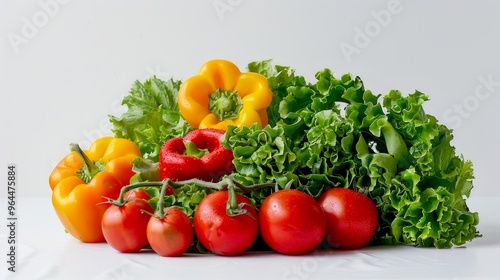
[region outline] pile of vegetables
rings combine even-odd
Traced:
[[[474,175],[471,162],[455,152],[452,131],[423,109],[428,96],[419,91],[406,95],[395,89],[382,96],[366,89],[360,78],[347,74],[337,78],[329,68],[318,71],[312,83],[287,66],[274,65],[271,60],[248,63],[248,72],[242,72],[232,62],[214,59],[203,65],[198,73],[184,81],[152,77],[144,82],[136,81],[123,101],[129,110],[119,116],[109,116],[114,136],[104,137],[106,141],[127,141],[127,145],[109,151],[95,143],[86,152],[73,145],[73,150],[54,170],[50,177],[55,210],[67,231],[82,242],[107,242],[120,252],[134,252],[149,247],[162,256],[178,256],[188,251],[235,255],[251,250],[271,249],[284,254],[302,254],[318,248],[356,249],[366,245],[403,244],[425,247],[448,248],[462,245],[480,236],[476,228],[479,222],[478,213],[469,211],[466,201],[472,191]],[[118,170],[112,159],[129,154],[126,161],[120,161],[123,172],[117,178],[99,179]]]

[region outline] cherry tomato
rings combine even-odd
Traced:
[[[131,198],[122,206],[111,205],[104,213],[101,223],[103,234],[107,243],[116,250],[123,253],[129,253],[138,252],[148,244],[146,233],[146,227],[150,218],[150,214],[153,210],[146,200],[135,198]],[[148,213],[142,212],[147,211]]]
[[[323,209],[327,218],[327,228],[325,238],[328,244],[336,248],[345,249],[357,249],[369,243],[375,233],[378,223],[378,212],[375,203],[368,197],[351,189],[341,188],[333,188],[324,192],[320,197],[318,201]]]
[[[193,233],[192,222],[186,214],[177,208],[171,207],[166,207],[164,210],[166,214],[162,219],[160,219],[153,215],[147,225],[147,239],[151,248],[158,254],[161,256],[168,257],[180,256],[187,251],[191,244],[193,239]]]
[[[259,210],[259,226],[262,237],[267,244],[274,250],[280,253],[290,255],[297,255],[306,253],[316,248],[323,240],[326,228],[326,221],[324,213],[317,201],[311,196],[301,191],[295,189],[279,190],[271,194],[263,201]]]
[[[238,255],[248,250],[256,239],[258,232],[258,215],[256,210],[252,205],[249,199],[240,194],[236,194],[236,200],[238,204],[245,203],[243,207],[247,212],[246,214],[240,214],[232,216],[228,215],[226,211],[226,207],[229,195],[228,191],[216,191],[206,196],[200,203],[194,214],[194,227],[195,233],[201,244],[206,248],[215,254],[227,256],[234,255]]]

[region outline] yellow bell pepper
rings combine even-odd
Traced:
[[[127,139],[104,136],[94,141],[87,151],[82,151],[77,144],[70,145],[71,151],[60,161],[49,176],[49,185],[52,190],[52,201],[54,209],[63,226],[71,235],[85,243],[105,242],[101,227],[101,219],[105,211],[111,204],[107,203],[106,197],[116,199],[120,193],[122,186],[129,184],[131,178],[135,173],[132,169],[132,161],[141,155],[139,148],[135,143]]]
[[[203,65],[197,75],[191,77],[184,81],[179,90],[178,95],[178,103],[181,114],[188,123],[194,128],[212,128],[226,130],[229,125],[238,126],[249,126],[257,122],[263,128],[268,122],[267,112],[266,110],[272,100],[272,92],[269,88],[267,78],[261,74],[250,72],[242,73],[234,63],[224,60],[211,60]]]

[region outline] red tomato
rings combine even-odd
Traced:
[[[250,248],[257,236],[258,232],[258,217],[256,209],[253,207],[250,200],[242,195],[236,193],[236,199],[238,204],[245,203],[243,207],[248,213],[231,216],[226,213],[226,207],[228,200],[228,191],[216,191],[206,196],[200,203],[194,214],[194,227],[195,233],[201,244],[206,248],[215,254],[228,256],[241,254]]]
[[[105,212],[102,218],[101,224],[104,237],[107,243],[119,252],[126,253],[138,252],[148,244],[146,233],[146,227],[151,215],[142,211],[153,212],[152,208],[144,199],[132,198],[122,206],[111,205]]]
[[[276,191],[268,196],[262,203],[259,212],[259,222],[260,232],[265,242],[274,250],[280,253],[290,255],[297,255],[306,253],[316,248],[323,240],[326,228],[326,223],[325,216],[318,202],[311,196],[301,191],[293,189]]]
[[[139,198],[141,198],[147,200],[151,199],[150,195],[143,189],[133,189],[129,191],[127,191],[124,195],[124,197],[125,199],[134,197]],[[170,186],[167,186],[165,193],[166,196],[174,194],[174,188]]]
[[[318,200],[326,215],[327,219],[327,228],[325,238],[328,244],[336,248],[345,249],[356,249],[368,244],[375,233],[378,223],[378,212],[375,203],[368,197],[351,189],[341,188],[333,188],[324,192]]]
[[[151,199],[150,198],[149,194],[143,189],[133,189],[129,191],[128,191],[124,194],[124,198],[126,199],[131,198],[139,198],[147,200]]]
[[[191,221],[187,215],[177,208],[171,207],[164,208],[166,215],[162,219],[152,216],[147,226],[147,238],[150,246],[155,252],[161,256],[168,257],[180,256],[187,251],[191,244],[193,239],[193,230]]]

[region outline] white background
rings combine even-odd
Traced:
[[[476,180],[472,195],[500,195],[500,189],[497,185],[499,149],[500,55],[500,2],[496,1],[320,1],[211,0],[167,1],[163,0],[135,1],[28,0],[22,1],[0,0],[0,85],[2,102],[0,111],[2,143],[0,169],[5,170],[8,164],[16,164],[18,169],[18,196],[49,196],[48,176],[55,164],[67,153],[69,142],[77,142],[84,146],[97,137],[110,133],[108,114],[119,115],[124,109],[119,104],[136,79],[143,80],[155,74],[161,78],[184,79],[196,73],[205,61],[216,58],[230,59],[243,69],[250,61],[272,59],[278,64],[291,66],[311,81],[316,71],[329,67],[338,76],[348,72],[361,77],[367,89],[383,94],[396,88],[407,94],[419,89],[432,99],[425,104],[426,111],[454,129],[454,144],[458,152],[474,162]],[[6,171],[0,172],[0,182],[6,182]]]
[[[169,277],[175,279],[190,277],[227,278],[237,272],[240,279],[332,279],[400,279],[408,277],[415,279],[496,279],[500,245],[498,220],[500,189],[497,185],[500,133],[499,129],[500,75],[500,1],[420,1],[398,0],[335,1],[261,0],[187,0],[181,1],[153,0],[134,1],[60,0],[0,0],[0,128],[2,140],[0,146],[0,212],[6,213],[6,166],[14,163],[18,169],[17,214],[20,218],[17,230],[17,274],[1,268],[0,279],[128,279]],[[367,88],[380,95],[397,88],[407,95],[418,89],[431,97],[424,109],[454,130],[454,145],[459,153],[474,163],[476,179],[469,206],[481,216],[479,231],[485,236],[474,241],[464,249],[436,250],[407,247],[364,248],[350,252],[328,251],[301,257],[283,256],[271,253],[251,254],[233,258],[192,255],[180,258],[162,258],[153,253],[135,254],[119,254],[105,244],[83,244],[65,233],[52,208],[48,176],[57,162],[68,153],[68,143],[77,142],[85,147],[96,138],[111,133],[107,115],[120,115],[125,109],[120,104],[133,82],[151,77],[183,79],[195,74],[203,63],[214,58],[233,60],[243,70],[250,61],[273,59],[276,64],[288,65],[312,82],[315,72],[328,67],[338,76],[348,73],[361,77]],[[0,248],[4,266],[8,251],[7,236],[13,236],[6,225],[0,226]],[[307,274],[296,274],[295,269],[301,269]]]

